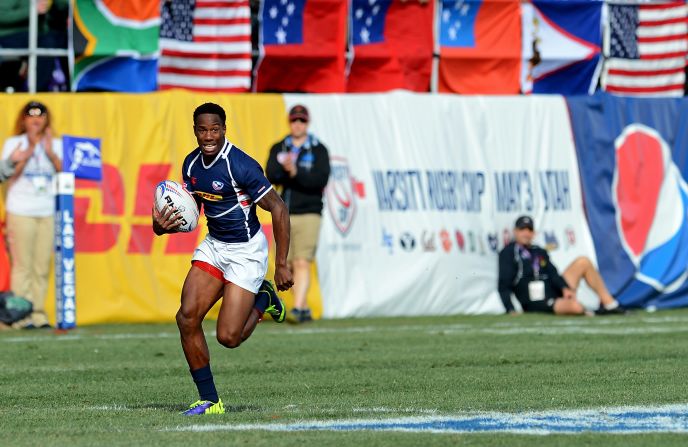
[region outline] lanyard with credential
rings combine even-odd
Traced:
[[[533,255],[525,246],[519,246],[521,251],[522,257],[524,259],[530,259],[535,279],[539,278],[540,265],[538,257]]]

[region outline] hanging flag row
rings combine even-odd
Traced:
[[[74,91],[103,91],[144,92],[175,88],[207,91],[242,92],[250,90],[252,70],[251,15],[249,0],[74,0],[74,33],[73,44],[75,55],[72,86]]]
[[[466,94],[554,93],[568,95],[593,93],[600,86],[609,92],[632,95],[683,95],[688,44],[688,7],[684,1],[564,0],[261,0],[257,18],[252,25],[250,0],[75,0],[75,47],[74,90],[148,91],[173,88],[233,92],[378,92],[399,89],[422,92],[429,91],[435,73],[437,91]]]

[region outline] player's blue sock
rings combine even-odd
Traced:
[[[190,371],[199,393],[200,400],[205,400],[217,403],[219,398],[214,382],[212,372],[209,364],[204,367]]]
[[[259,313],[261,316],[265,311],[265,309],[269,306],[270,300],[270,295],[262,290],[256,294],[254,307]]]

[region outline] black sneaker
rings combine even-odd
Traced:
[[[307,308],[308,309],[303,309],[301,312],[301,322],[309,322],[313,320],[312,318],[311,311],[311,310]]]
[[[294,324],[298,324],[302,323],[301,316],[301,312],[297,309],[292,309],[287,313],[286,317],[286,321],[289,323]]]
[[[620,305],[612,309],[608,309],[601,305],[600,305],[599,309],[595,311],[595,314],[600,316],[609,315],[625,315],[629,313],[627,309]]]

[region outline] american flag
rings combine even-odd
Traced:
[[[623,4],[610,4],[608,12],[608,25],[605,37],[605,54],[607,58],[602,78],[602,86],[607,92],[631,95],[654,96],[683,96],[684,92],[686,58],[688,54],[688,5],[684,2],[665,2],[635,5]]]
[[[181,88],[185,89],[207,91],[241,92],[249,90],[251,85],[251,32],[249,0],[165,0],[162,9],[162,22],[160,30],[160,52],[158,82],[159,89]]]

